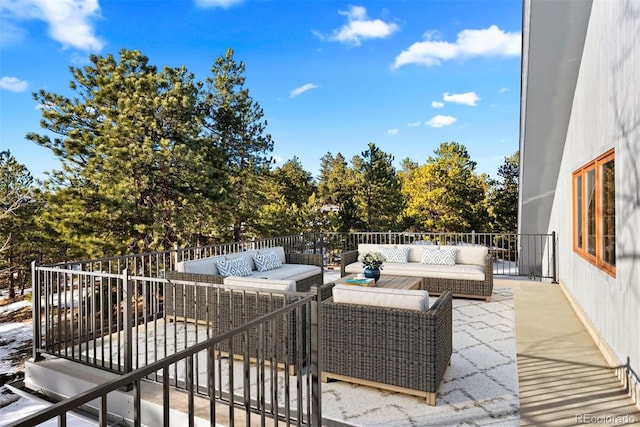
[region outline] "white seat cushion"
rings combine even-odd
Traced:
[[[432,265],[417,263],[408,263],[406,264],[386,264],[382,274],[417,277],[434,278],[465,280],[472,280],[481,281],[485,280],[485,271],[483,267],[471,264],[439,265]]]
[[[416,290],[393,289],[342,285],[338,284],[332,289],[333,297],[333,301],[337,303],[345,303],[404,309],[424,311],[428,309],[429,300],[428,291]]]
[[[360,255],[368,253],[373,253],[380,252],[380,247],[382,246],[386,246],[392,249],[395,249],[396,245],[390,245],[370,244],[359,244],[358,247],[358,255]]]
[[[308,278],[321,273],[320,267],[311,265],[301,264],[284,264],[279,268],[262,272],[253,272],[252,277],[272,279],[288,279],[296,281]]]
[[[254,277],[242,277],[230,276],[223,279],[223,283],[226,285],[230,285],[236,287],[248,288],[279,291],[296,291],[296,284],[295,280],[288,280],[266,279]]]
[[[223,255],[221,256],[211,257],[180,262],[176,263],[176,272],[182,272],[198,274],[204,274],[219,275],[217,267],[216,262],[221,260],[225,260],[225,256]]]
[[[457,250],[456,257],[456,264],[471,264],[483,266],[486,264],[486,260],[488,253],[488,248],[483,246],[446,246],[444,245],[440,248],[453,248]]]
[[[413,262],[407,263],[385,263],[381,272],[382,276],[388,275],[417,277],[436,278],[466,280],[474,280],[481,281],[485,280],[485,270],[483,266],[468,264],[457,264],[452,266],[442,265],[431,265]],[[360,262],[355,262],[345,267],[345,273],[363,273],[363,264]]]

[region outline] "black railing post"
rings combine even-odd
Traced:
[[[311,302],[311,374],[312,378],[311,387],[312,400],[311,405],[312,421],[311,425],[319,427],[322,426],[322,394],[320,377],[322,370],[321,361],[321,332],[321,312],[322,290],[322,284],[316,287],[316,296]]]
[[[33,329],[32,352],[32,362],[36,362],[42,359],[40,351],[41,345],[41,297],[42,293],[41,288],[40,277],[37,273],[37,266],[36,261],[32,261],[31,265],[33,304],[32,309]]]
[[[552,283],[556,284],[558,283],[557,276],[557,254],[556,250],[557,248],[556,233],[554,230],[552,233],[552,272],[553,270],[552,279]]]

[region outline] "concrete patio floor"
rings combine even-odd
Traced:
[[[533,281],[495,278],[494,287],[512,287],[515,296],[516,342],[518,367],[521,426],[562,426],[586,424],[613,425],[640,425],[640,409],[631,401],[616,375],[616,369],[609,366],[563,292],[560,285]]]

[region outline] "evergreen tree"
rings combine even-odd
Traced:
[[[257,218],[253,221],[256,234],[265,237],[292,234],[308,231],[313,228],[315,205],[315,187],[312,176],[309,172],[305,171],[296,156],[281,166],[276,168],[264,177],[263,188],[264,192],[263,197],[264,203],[258,212]]]
[[[407,157],[401,161],[401,167],[399,172],[398,170],[398,175],[401,185],[401,194],[403,199],[403,203],[405,207],[400,214],[398,222],[399,224],[399,228],[403,230],[413,230],[420,227],[416,227],[415,218],[408,216],[406,207],[408,203],[409,198],[405,190],[409,184],[414,178],[415,174],[419,167],[418,163]]]
[[[340,205],[345,200],[352,197],[353,193],[353,182],[349,182],[348,178],[350,174],[347,162],[343,155],[339,153],[334,157],[329,151],[321,159],[320,174],[318,186],[318,193],[320,198],[324,203]]]
[[[207,78],[208,91],[203,103],[205,115],[204,126],[206,137],[219,148],[226,168],[226,207],[223,211],[223,217],[229,218],[234,241],[243,240],[245,230],[253,227],[252,221],[261,204],[262,198],[256,189],[260,182],[261,176],[267,173],[272,162],[270,154],[273,149],[273,142],[270,135],[265,133],[267,124],[263,111],[259,104],[250,97],[249,90],[245,87],[244,62],[237,63],[233,58],[234,50],[228,49],[225,55],[216,59],[211,70],[212,75]]]
[[[398,218],[403,208],[403,200],[401,192],[401,183],[392,164],[393,156],[382,151],[374,143],[369,143],[367,151],[361,152],[361,156],[355,156],[352,161],[354,170],[356,174],[356,184],[355,198],[359,209],[363,214],[364,225],[366,231],[377,231],[395,229],[398,223]]]
[[[422,231],[462,232],[479,231],[485,231],[487,226],[487,203],[485,195],[488,187],[486,175],[478,175],[475,171],[476,163],[471,160],[466,148],[462,145],[454,142],[441,144],[434,152],[435,157],[430,156],[426,163],[415,170],[408,178],[403,190],[407,198],[407,205],[406,214],[414,220],[417,227]]]
[[[28,170],[13,157],[9,151],[2,151],[0,155],[0,284],[9,288],[9,298],[15,298],[16,277],[24,287],[28,275],[30,262],[35,259],[36,247],[36,241],[33,237],[34,228],[34,220],[38,207],[33,198],[33,179]]]
[[[294,156],[294,158],[286,162],[281,166],[276,168],[270,173],[271,179],[277,188],[280,194],[282,194],[288,203],[300,206],[308,202],[309,197],[316,192],[316,186],[314,182],[312,174],[304,169],[298,157]]]
[[[326,224],[331,231],[347,232],[362,229],[362,223],[361,216],[355,203],[354,199],[356,192],[356,178],[355,171],[349,167],[343,155],[339,153],[334,157],[331,153],[327,153],[321,158],[320,180],[318,187],[318,192],[320,200],[323,204],[336,205],[340,208],[337,212],[328,212]]]
[[[195,205],[201,199],[214,200],[219,196],[221,187],[216,162],[212,163],[210,152],[201,148],[204,142],[200,137],[202,119],[197,109],[201,86],[184,67],[157,69],[139,52],[122,49],[118,61],[111,55],[90,57],[91,64],[82,68],[71,68],[73,79],[69,84],[76,97],[70,98],[41,90],[33,96],[42,107],[42,127],[57,136],[29,134],[27,138],[51,150],[61,160],[62,170],[53,172],[46,184],[46,209],[42,217],[43,225],[53,231],[69,258],[108,255],[171,248],[178,238],[180,217],[183,206]]]
[[[497,175],[502,179],[492,182],[492,188],[490,194],[490,198],[494,219],[495,232],[516,233],[517,229],[519,186],[519,150],[511,156],[506,157],[503,164],[499,167]]]

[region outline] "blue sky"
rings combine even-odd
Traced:
[[[518,149],[522,2],[515,0],[377,0],[373,1],[277,0],[5,0],[0,3],[0,150],[7,149],[37,177],[60,166],[50,152],[23,138],[29,132],[43,132],[39,125],[41,114],[31,94],[40,89],[69,96],[70,67],[87,65],[89,53],[117,55],[121,48],[140,50],[154,65],[185,66],[200,80],[205,80],[216,57],[223,55],[229,46],[235,51],[235,60],[246,63],[246,85],[253,99],[262,105],[275,146],[273,156],[280,163],[297,155],[306,170],[317,176],[322,155],[342,153],[347,159],[366,150],[369,141],[395,157],[397,167],[406,156],[422,165],[442,142],[455,141],[466,146],[479,171],[495,177],[499,165]]]

